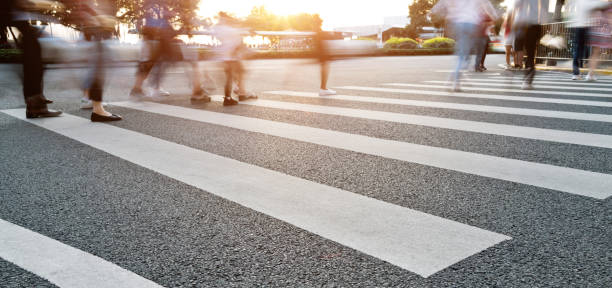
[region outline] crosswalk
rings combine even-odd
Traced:
[[[426,278],[504,242],[513,240],[514,235],[475,225],[456,221],[298,177],[212,153],[117,126],[90,123],[87,119],[69,114],[57,119],[25,119],[23,109],[9,109],[1,112],[165,176],[197,188],[386,262]],[[549,90],[521,91],[520,84],[509,77],[498,77],[498,73],[469,76],[462,89],[475,92],[448,92],[444,81],[424,81],[420,83],[381,83],[377,86],[340,86],[341,94],[324,98],[307,91],[271,90],[262,92],[262,99],[242,103],[238,106],[289,112],[310,117],[321,115],[435,128],[444,131],[457,131],[481,137],[505,137],[591,149],[612,149],[612,135],[598,132],[544,128],[515,123],[496,123],[485,120],[455,119],[451,116],[423,115],[407,112],[394,112],[363,108],[345,108],[336,103],[354,103],[428,108],[494,115],[508,115],[539,119],[573,121],[593,125],[612,125],[610,85],[607,79],[595,83],[572,82],[560,76],[549,74],[537,76],[535,87]],[[612,176],[608,162],[606,171],[602,171],[515,159],[482,152],[471,152],[314,127],[301,123],[289,123],[198,108],[150,102],[115,102],[110,105],[138,113],[162,115],[197,125],[212,125],[289,140],[438,169],[443,173],[450,171],[512,183],[524,187],[535,187],[550,195],[569,195],[605,202],[612,194]],[[37,263],[62,259],[56,255],[30,255],[28,259],[12,260],[6,249],[0,248],[0,257],[60,284],[75,269],[73,264],[52,271]],[[596,108],[597,113],[518,107],[499,105],[500,101],[527,105],[534,103],[585,109]],[[131,283],[156,287],[154,283],[130,272],[121,270]],[[468,104],[453,102],[462,99],[486,101],[488,103]],[[15,233],[6,236],[18,237],[23,232],[0,220],[0,224],[14,229]],[[113,271],[102,259],[94,260],[104,271]],[[32,241],[55,244],[31,235]],[[82,286],[91,280],[84,280],[69,285]],[[213,103],[222,102],[222,96],[213,96]],[[241,177],[232,177],[225,171],[233,171]],[[506,94],[484,94],[480,91]],[[312,102],[299,103],[301,98]],[[114,277],[111,272],[104,277]]]

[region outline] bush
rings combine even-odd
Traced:
[[[393,37],[391,38],[385,42],[384,48],[391,49],[413,49],[418,48],[418,42],[410,38],[399,38]]]
[[[455,44],[455,42],[453,39],[441,37],[437,37],[424,41],[423,43],[423,47],[426,48],[448,48],[446,49],[454,48]]]

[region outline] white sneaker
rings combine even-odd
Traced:
[[[336,95],[337,93],[336,91],[329,89],[321,89],[319,92],[319,96],[329,96]]]
[[[81,98],[80,102],[81,104],[80,108],[83,109],[93,109],[93,103],[90,99],[86,98]],[[107,107],[107,103],[104,102],[102,103],[103,107]]]
[[[90,100],[86,98],[81,98],[80,103],[81,106],[79,107],[82,109],[93,109],[93,102]]]
[[[530,83],[526,82],[524,82],[521,88],[523,90],[534,90],[534,86]]]
[[[597,77],[596,79],[595,75],[591,74],[588,74],[586,78],[586,81],[590,82],[594,82],[597,81]]]
[[[152,98],[160,98],[167,97],[171,95],[170,92],[164,90],[160,88],[161,89],[154,89],[149,93],[149,97]]]
[[[572,80],[583,80],[582,76],[580,75],[573,75],[572,78]]]

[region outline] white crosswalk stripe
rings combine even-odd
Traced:
[[[553,81],[577,83],[585,83],[585,81],[583,80],[571,80],[571,74],[567,74],[567,76],[540,76],[536,75],[534,78],[536,81],[539,80]],[[509,76],[500,76],[490,77],[493,79],[512,79],[521,80],[522,82],[523,77],[522,73],[521,75]],[[601,78],[594,82],[595,83],[612,83],[612,79],[608,78]]]
[[[600,199],[604,199],[610,196],[612,192],[609,188],[612,183],[612,175],[517,160],[487,155],[382,139],[315,128],[266,120],[198,110],[161,104],[121,102],[114,105],[170,116],[203,122],[305,142],[393,159],[482,176],[535,186]]]
[[[557,142],[599,147],[608,148],[612,148],[612,136],[596,134],[554,130],[519,126],[498,124],[482,122],[451,119],[446,118],[387,112],[315,105],[265,100],[259,100],[257,101],[244,102],[241,104],[262,107],[317,113],[384,121],[449,129],[489,134]],[[265,94],[282,95],[292,94],[295,95],[303,95],[298,92],[294,93],[290,91],[270,91]],[[220,102],[223,96],[218,96],[213,99]],[[323,99],[338,99],[337,96],[330,96]],[[309,97],[319,97],[312,92]]]
[[[602,87],[612,87],[612,84],[597,82],[573,81],[566,80],[562,81],[535,80],[534,83],[535,85],[542,84],[549,84],[569,86],[581,86]],[[524,82],[520,79],[514,78],[492,77],[487,78],[464,78],[465,80],[470,81],[486,82],[509,83],[514,83],[521,84]],[[559,88],[557,85],[555,88]]]
[[[108,125],[96,125],[83,118],[67,115],[57,119],[26,120],[23,109],[2,111],[12,116],[55,132],[108,153],[268,215],[362,252],[376,257],[425,277],[429,276],[453,264],[505,240],[510,237],[359,195],[346,191],[233,160],[128,130]],[[231,121],[228,115],[157,104],[124,103],[129,107],[153,110],[182,117],[215,118],[221,121]],[[280,129],[295,128],[289,125],[269,121],[264,127],[271,128],[276,124]],[[340,135],[330,131],[327,135],[321,133],[322,140],[334,140],[326,137]],[[250,122],[240,121],[241,125],[248,126]],[[297,131],[295,135],[309,132]],[[241,177],[232,177],[234,172]],[[263,125],[257,123],[251,126]]]
[[[46,279],[59,287],[84,287],[107,288],[122,287],[129,288],[133,287],[154,288],[163,287],[153,282],[98,257],[69,246],[45,236],[0,219],[0,257]]]
[[[549,89],[568,90],[591,91],[605,91],[612,92],[612,89],[608,88],[588,87],[575,87],[559,86],[541,85],[538,83],[534,84],[536,89]],[[523,84],[501,83],[489,83],[485,81],[481,81],[477,79],[471,79],[460,82],[463,84],[473,86],[482,86],[505,87],[521,87]],[[449,84],[449,81],[437,81],[433,80],[431,81],[424,81],[424,83],[445,84]]]
[[[550,95],[552,91],[528,90],[504,89],[498,88],[494,88],[472,87],[461,86],[461,89],[467,91],[480,91],[499,92],[503,92],[531,94],[543,94]],[[588,97],[612,98],[612,95],[596,93],[569,92],[563,91],[554,91],[555,96],[556,95]],[[441,85],[421,84],[399,83],[385,83],[384,85],[403,87],[426,88],[449,89],[450,85]]]
[[[612,107],[612,102],[604,101],[579,100],[571,99],[544,98],[540,97],[519,96],[483,94],[477,93],[453,92],[441,91],[421,90],[394,88],[368,87],[358,86],[342,86],[335,88],[340,89],[363,91],[385,92],[392,93],[398,93],[416,95],[429,95],[433,96],[456,97],[497,100],[529,102],[572,105],[587,106]]]
[[[415,100],[391,98],[341,95],[335,95],[329,99],[370,103],[390,104],[423,107],[471,111],[505,114],[564,119],[591,121],[608,122],[612,123],[612,115],[604,114],[584,113],[534,109],[517,108],[496,106],[464,104]],[[414,90],[386,88],[349,86],[339,87],[340,89],[345,87],[356,90],[386,92],[412,94]],[[314,97],[319,98],[318,94],[309,92],[281,91],[274,91],[275,94],[298,97]]]

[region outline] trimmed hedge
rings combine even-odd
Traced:
[[[455,44],[455,40],[448,38],[441,37],[437,37],[424,41],[422,46],[425,48],[441,48],[450,49],[454,48]]]
[[[22,53],[20,50],[16,49],[0,49],[0,62],[10,63],[15,62],[19,62],[21,61]]]
[[[419,47],[419,46],[418,42],[413,39],[409,38],[399,38],[393,37],[388,40],[384,43],[384,48],[389,49],[414,49]]]

